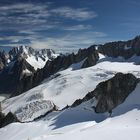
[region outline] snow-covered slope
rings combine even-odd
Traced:
[[[34,68],[36,71],[39,67],[39,69],[43,68],[48,60],[48,58],[47,58],[44,60],[43,60],[40,58],[38,58],[38,61],[35,56],[28,56],[26,59],[26,60],[30,65],[34,67]]]
[[[30,47],[26,46],[19,46],[21,47],[14,48],[9,52],[11,60],[18,56],[19,58],[19,56],[25,58],[28,63],[32,66],[33,66],[35,70],[43,68],[48,60],[51,59],[55,58],[60,54],[55,54],[55,52],[53,50],[49,49],[36,50]]]
[[[1,94],[0,97],[0,102],[4,100],[9,97],[9,96],[5,94]]]
[[[112,117],[108,117],[108,114],[96,114],[93,110],[91,111],[86,109],[81,105],[75,108],[71,108],[63,111],[57,112],[53,112],[48,115],[42,119],[34,122],[28,123],[14,123],[7,126],[1,129],[0,130],[0,136],[1,140],[18,140],[16,139],[25,140],[59,140],[63,140],[67,139],[69,140],[73,139],[82,140],[86,140],[87,138],[90,140],[94,139],[97,140],[106,140],[106,139],[110,140],[114,139],[121,140],[127,139],[128,140],[139,140],[140,122],[140,101],[139,103],[140,95],[139,93],[140,89],[140,84],[138,84],[136,88],[126,100],[124,103],[119,106],[114,110],[114,114],[112,114]]]
[[[38,86],[19,96],[11,98],[7,100],[2,103],[3,113],[7,113],[10,111],[17,115],[18,119],[21,121],[29,121],[33,120],[37,117],[44,114],[48,111],[52,109],[53,108],[47,109],[45,113],[42,108],[32,110],[31,108],[30,110],[30,104],[37,102],[41,103],[45,101],[49,101],[53,104],[55,104],[58,110],[60,110],[64,108],[68,105],[72,105],[73,104],[75,100],[83,98],[87,93],[94,90],[97,85],[97,84],[110,78],[114,76],[114,74],[118,72],[128,73],[133,73],[136,77],[140,77],[140,66],[136,65],[132,62],[121,62],[119,57],[117,62],[117,59],[113,59],[106,58],[102,55],[100,53],[100,58],[99,62],[95,66],[84,69],[76,69],[75,71],[75,67],[78,68],[81,63],[75,64],[74,64],[67,69],[59,72],[54,75],[48,79],[44,80],[41,85]],[[38,104],[37,103],[34,107],[34,108],[38,108]],[[20,116],[20,118],[18,114],[22,114]],[[28,112],[31,111],[31,113]]]

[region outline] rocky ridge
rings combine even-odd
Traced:
[[[117,57],[121,56],[125,58],[126,59],[127,59],[135,55],[138,56],[140,56],[140,36],[135,37],[134,39],[126,41],[118,41],[106,43],[103,45],[98,45],[98,52],[99,52],[107,56],[112,57]]]
[[[117,73],[114,77],[106,81],[99,83],[95,89],[91,92],[88,93],[83,99],[79,99],[73,103],[72,107],[78,106],[79,105],[84,102],[91,100],[97,101],[95,106],[91,106],[95,111],[97,113],[103,113],[107,112],[111,113],[113,109],[117,107],[117,106],[125,101],[125,100],[131,93],[136,87],[136,86],[140,81],[140,79],[136,78],[133,74],[127,73],[129,74]]]

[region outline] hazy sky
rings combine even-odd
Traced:
[[[135,37],[136,35],[140,35],[140,0],[0,0],[0,47],[10,47],[22,45],[27,45],[31,46],[35,48],[50,48],[58,50],[68,51],[72,51],[78,48],[88,47],[95,43],[103,43],[108,41],[119,40],[126,40]]]

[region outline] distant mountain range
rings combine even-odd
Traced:
[[[35,70],[43,68],[48,59],[50,59],[50,60],[57,57],[57,55],[53,50],[49,49],[36,50],[30,47],[26,46],[20,46],[18,47],[13,48],[8,52],[3,51],[5,50],[1,51],[0,52],[0,67],[1,71],[4,67],[7,67],[11,63],[17,60],[21,59],[25,59],[30,65],[34,67]]]
[[[1,51],[0,54],[0,82],[1,86],[0,87],[0,93],[8,94],[13,96],[17,94],[22,92],[30,88],[26,88],[28,81],[25,81],[25,85],[22,85],[22,81],[27,78],[27,79],[38,70],[43,68],[48,60],[51,61],[57,57],[58,56],[53,50],[49,49],[36,50],[30,47],[25,46],[21,46],[11,49],[7,54],[5,51]],[[13,94],[14,92],[14,95]]]

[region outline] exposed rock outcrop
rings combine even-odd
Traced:
[[[20,58],[11,64],[13,66],[6,67],[1,71],[0,76],[0,93],[5,93],[10,94],[8,93],[15,94],[16,92],[16,96],[19,92],[20,93],[26,90],[29,87],[26,87],[26,83],[22,84],[21,83],[22,79],[24,79],[24,77],[28,77],[30,73],[31,73],[31,74],[35,72],[34,68],[30,65],[23,59],[21,58],[20,60]],[[27,72],[25,71],[28,70]]]
[[[0,69],[1,71],[4,67],[4,65],[1,59],[0,60]]]
[[[75,63],[81,62],[81,61],[85,60],[82,65],[81,68],[86,68],[92,66],[94,66],[97,62],[99,58],[97,51],[95,50],[95,46],[92,46],[86,49],[79,49],[78,53],[76,54],[73,53],[68,55],[61,55],[57,57],[57,58],[52,61],[48,61],[45,66],[43,70],[44,70],[44,76],[47,77],[48,77],[53,74],[57,72],[61,69],[65,69],[69,67],[71,65]]]
[[[72,106],[73,107],[74,107],[82,103],[83,102],[87,101],[93,98],[95,98],[97,102],[96,106],[92,107],[94,108],[96,113],[99,113],[110,112],[116,107],[120,104],[124,102],[125,100],[131,93],[135,88],[137,84],[140,80],[135,77],[135,76],[131,74],[127,74],[117,73],[114,77],[104,82],[102,82],[99,84],[97,86],[95,90],[89,93],[82,99],[77,100]]]
[[[9,54],[4,51],[0,50],[0,70],[2,70],[5,66],[8,60],[9,55],[7,55]]]
[[[4,115],[1,111],[0,114],[0,123],[1,121],[4,117]]]
[[[19,120],[17,118],[13,113],[9,112],[5,117],[4,114],[1,113],[0,112],[0,128],[1,128],[11,123],[15,122],[19,122]],[[2,114],[2,118],[1,115],[1,114]]]
[[[98,50],[101,53],[110,57],[116,57],[121,56],[125,58],[126,59],[127,59],[133,56],[134,55],[140,56],[140,36],[137,36],[137,37],[131,40],[126,41],[122,41],[110,42],[103,45],[99,45]]]

